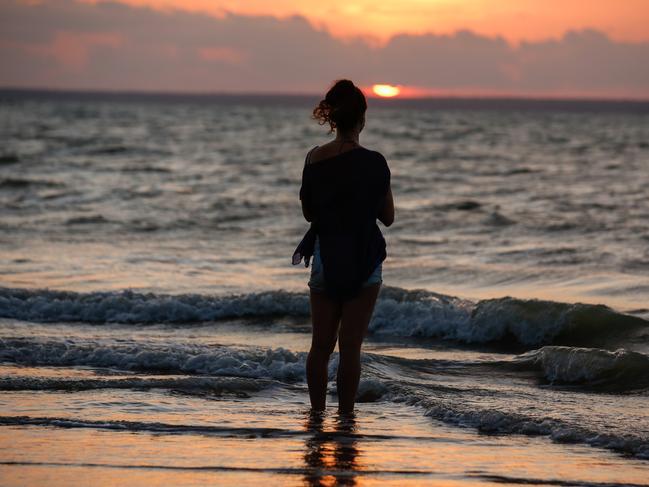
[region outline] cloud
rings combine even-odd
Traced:
[[[361,40],[340,40],[313,26],[302,16],[280,19],[268,16],[251,16],[228,14],[220,18],[177,10],[157,10],[116,3],[79,3],[72,0],[52,0],[37,5],[13,0],[0,0],[0,86],[120,90],[320,92],[334,79],[347,76],[360,84],[385,82],[455,93],[482,93],[649,97],[649,43],[616,43],[603,34],[592,30],[569,32],[559,39],[537,42],[526,42],[514,47],[501,38],[487,37],[460,30],[452,35],[398,35],[382,46],[374,47]]]
[[[511,81],[506,67],[516,62],[516,52],[501,38],[490,38],[480,36],[468,31],[460,31],[452,35],[402,35],[392,38],[381,51],[380,73],[387,77],[398,76],[402,83],[446,89],[459,87],[484,89],[511,88]]]
[[[213,46],[199,49],[200,56],[205,60],[210,61],[220,61],[232,64],[240,64],[244,63],[246,57],[246,53],[240,50],[227,47]]]
[[[122,45],[122,39],[120,35],[113,33],[79,33],[59,31],[55,35],[51,42],[31,44],[27,43],[17,47],[24,49],[27,53],[32,54],[38,57],[47,58],[51,57],[64,67],[76,71],[82,70],[88,63],[90,53],[95,47],[106,46],[116,48]]]

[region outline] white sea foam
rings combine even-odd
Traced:
[[[295,353],[285,349],[241,348],[214,346],[203,346],[176,344],[168,347],[164,347],[147,344],[106,344],[68,339],[59,341],[27,339],[0,339],[0,360],[19,364],[43,366],[83,366],[109,368],[132,371],[176,373],[272,379],[292,382],[304,379],[305,353]]]
[[[139,293],[128,290],[117,292],[78,293],[61,291],[12,289],[0,288],[0,316],[28,321],[45,322],[60,322],[64,321],[96,323],[116,322],[121,323],[164,323],[203,322],[236,317],[274,315],[308,315],[309,311],[308,297],[304,294],[276,291],[222,297],[194,294],[173,295],[146,293]]]

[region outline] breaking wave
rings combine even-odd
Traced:
[[[277,291],[222,297],[194,294],[172,295],[132,292],[134,291],[79,293],[64,291],[11,289],[0,288],[0,316],[28,321],[43,322],[60,322],[65,321],[95,323],[186,323],[205,322],[229,318],[252,316],[285,315],[308,315],[309,311],[308,297],[302,294]]]
[[[531,347],[553,344],[588,345],[602,346],[608,339],[625,336],[630,330],[649,327],[649,322],[641,318],[620,313],[602,305],[574,304],[540,300],[525,300],[508,297],[474,302],[426,291],[386,287],[381,291],[369,329],[372,334],[399,337],[439,338],[470,343],[511,342]],[[196,323],[243,317],[285,316],[308,317],[309,303],[307,294],[281,290],[228,296],[214,296],[194,294],[171,295],[135,292],[131,291],[82,293],[61,291],[0,288],[0,317],[39,322],[68,322],[146,324],[155,323]]]
[[[636,352],[620,349],[613,351],[596,349],[560,346],[545,346],[540,349],[518,356],[514,361],[517,366],[539,370],[547,380],[553,383],[564,384],[579,384],[607,386],[616,389],[637,389],[649,387],[649,356]]]
[[[292,382],[304,379],[305,353],[295,353],[285,349],[245,348],[187,345],[159,346],[137,343],[108,345],[97,342],[76,342],[72,340],[59,341],[15,338],[11,339],[0,339],[0,361],[33,366],[84,366],[153,373],[190,374],[270,379]]]

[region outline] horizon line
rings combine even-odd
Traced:
[[[307,91],[295,91],[289,92],[256,90],[258,91],[193,91],[171,90],[123,89],[79,88],[25,87],[0,86],[0,94],[14,93],[35,94],[66,94],[128,96],[213,97],[281,97],[298,99],[311,98],[322,98],[323,94]],[[483,100],[502,101],[575,102],[628,103],[649,104],[649,95],[645,98],[628,96],[602,95],[574,95],[491,93],[474,94],[466,93],[440,93],[436,94],[389,97],[381,97],[366,93],[366,97],[374,101],[378,101],[387,103],[403,101],[432,100],[441,100],[476,101]]]

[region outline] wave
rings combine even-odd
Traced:
[[[144,422],[121,420],[89,420],[66,418],[18,416],[2,416],[0,420],[0,425],[9,426],[17,425],[52,426],[63,428],[88,428],[124,431],[138,431],[173,434],[186,434],[190,433],[207,434],[231,437],[270,437],[295,436],[304,433],[276,428],[246,427],[226,427],[207,425],[190,425],[153,422]]]
[[[246,427],[210,425],[199,425],[121,420],[90,420],[75,418],[16,416],[0,416],[0,426],[44,426],[64,428],[87,428],[123,431],[162,433],[173,434],[195,434],[219,436],[223,437],[260,438],[303,437],[317,433],[319,439],[325,441],[332,439],[340,440],[344,438],[353,439],[378,440],[392,440],[396,439],[417,440],[431,440],[431,437],[410,435],[371,433],[363,433],[350,429],[339,429],[332,431],[301,429],[292,429],[250,426]]]
[[[70,392],[107,389],[135,389],[139,390],[160,389],[166,389],[193,395],[216,396],[227,394],[232,394],[242,397],[247,397],[249,393],[258,392],[275,384],[275,381],[234,377],[192,377],[150,378],[144,377],[67,379],[44,377],[8,377],[0,378],[0,391],[63,391]]]
[[[67,379],[40,377],[14,377],[0,378],[0,390],[84,390],[114,388],[121,389],[130,388],[139,389],[162,388],[211,393],[261,390],[245,379],[259,379],[263,385],[269,380],[295,382],[304,380],[306,352],[294,352],[281,348],[214,346],[177,343],[163,346],[149,343],[111,343],[69,339],[57,341],[33,338],[0,338],[0,362],[31,366],[79,366],[148,373],[189,374],[196,376],[230,376],[233,382],[217,377],[211,378],[192,377],[148,378],[134,377],[102,379]],[[527,370],[538,372],[552,384],[566,384],[590,387],[602,387],[619,392],[649,388],[649,356],[622,349],[612,352],[604,350],[561,346],[545,346],[504,361],[465,361],[434,359],[410,359],[363,353],[363,361],[377,380],[363,380],[359,390],[360,402],[370,402],[380,399],[386,388],[378,379],[389,379],[394,373],[394,367],[439,374],[455,374],[462,370],[469,374],[478,369],[488,371],[508,369],[517,372]],[[336,353],[330,365],[329,376],[333,379],[337,365]]]
[[[92,214],[94,215],[82,216],[74,217],[66,220],[65,224],[70,226],[77,225],[96,224],[100,224],[111,223],[111,221],[100,214]]]
[[[0,390],[88,390],[106,388],[150,389],[161,388],[202,395],[234,393],[243,395],[272,387],[304,387],[306,353],[255,347],[240,348],[177,343],[172,345],[113,343],[69,339],[53,340],[15,338],[0,340],[0,361],[37,366],[80,366],[117,369],[147,373],[187,374],[191,377],[156,377],[58,378],[8,377],[0,381]],[[580,425],[557,417],[552,408],[546,413],[512,411],[506,404],[501,408],[491,408],[493,391],[485,389],[485,401],[476,401],[482,394],[473,387],[456,389],[446,384],[412,381],[401,373],[399,367],[418,371],[422,360],[389,357],[364,353],[365,372],[359,387],[358,402],[388,401],[422,407],[425,415],[451,424],[472,427],[486,433],[545,435],[558,442],[577,442],[605,448],[649,460],[649,439],[636,432],[597,430],[597,423]],[[563,353],[561,347],[545,347],[541,350],[519,356],[518,360],[524,365],[538,367],[540,357],[552,357]],[[446,373],[447,369],[463,365],[493,366],[493,362],[463,362],[435,361],[432,366],[426,361],[425,365],[437,375]],[[646,364],[646,359],[629,352],[603,353],[613,363],[640,362]],[[337,366],[337,356],[329,365],[329,378],[334,379]],[[634,365],[633,374],[646,374],[646,367],[642,369]],[[602,367],[604,377],[610,368]],[[86,426],[95,428],[95,422]]]
[[[88,154],[97,155],[109,155],[120,154],[124,153],[129,152],[130,149],[126,146],[122,145],[111,145],[109,146],[97,147],[87,151]]]
[[[152,173],[169,173],[174,172],[170,169],[165,167],[154,166],[148,165],[136,165],[132,166],[129,166],[121,168],[121,171],[127,173],[135,173],[139,172]]]
[[[38,467],[70,467],[109,468],[144,470],[148,471],[155,470],[210,472],[249,472],[265,474],[275,474],[305,476],[322,476],[321,469],[306,468],[296,467],[263,467],[249,466],[195,465],[127,464],[129,465],[110,463],[84,462],[66,463],[62,462],[16,461],[0,461],[0,465]],[[354,477],[365,475],[369,476],[388,475],[430,476],[433,472],[426,470],[398,469],[372,469],[365,468],[354,472]],[[635,487],[635,484],[594,484],[590,483],[584,484],[578,484],[584,487],[620,487]],[[354,437],[374,438],[370,435],[363,435],[353,434],[348,436]],[[341,477],[347,477],[348,471],[341,471]],[[327,468],[328,473],[334,475],[338,473]],[[260,431],[263,438],[263,430],[259,428],[254,430],[256,432]],[[574,483],[556,484],[574,486]],[[339,440],[341,435],[334,437]],[[325,434],[322,441],[327,439]],[[246,428],[239,431],[245,432]],[[266,436],[272,437],[272,433]]]
[[[546,379],[553,383],[564,384],[583,384],[595,386],[606,386],[617,390],[630,389],[639,389],[649,387],[649,356],[636,352],[620,349],[612,352],[607,350],[559,346],[546,346],[516,357],[514,364],[518,367],[540,370]]]
[[[396,288],[386,288],[377,304],[370,328],[371,333],[399,336],[443,338],[468,343],[513,342],[517,344],[534,347],[554,343],[606,343],[610,338],[623,337],[635,328],[649,328],[647,320],[617,312],[605,306],[578,303],[574,304],[532,299],[528,300],[507,297],[480,301],[476,303],[425,291],[408,291]]]
[[[29,187],[61,187],[64,185],[59,182],[47,180],[39,180],[19,178],[6,178],[4,179],[0,179],[0,189],[21,189]]]
[[[14,164],[20,162],[20,157],[15,154],[7,153],[5,154],[1,154],[0,157],[0,165],[5,165]]]
[[[474,428],[481,432],[491,434],[521,434],[531,436],[546,436],[557,443],[580,443],[602,448],[643,459],[649,459],[649,438],[635,434],[602,432],[584,426],[572,424],[551,416],[530,416],[523,414],[473,406],[457,399],[450,401],[424,393],[419,388],[406,386],[393,380],[366,379],[361,382],[359,402],[391,401],[421,408],[425,416],[456,426]],[[266,436],[289,436],[303,433],[270,428],[233,428],[227,427],[135,422],[131,421],[97,420],[85,420],[70,418],[43,418],[23,416],[0,416],[0,425],[25,425],[48,426],[67,428],[92,428],[125,431],[159,432],[171,434],[190,434],[194,433],[233,436],[261,435]]]
[[[498,227],[513,225],[517,222],[512,219],[505,216],[497,211],[492,211],[489,215],[484,221],[485,224]]]
[[[617,312],[603,305],[574,304],[532,299],[528,300],[507,297],[474,302],[423,290],[409,290],[393,287],[384,287],[381,292],[369,328],[371,334],[399,337],[439,338],[469,343],[483,343],[500,342],[536,347],[544,345],[557,344],[605,346],[610,339],[623,338],[632,330],[649,327],[649,321]],[[140,324],[161,323],[194,323],[244,317],[287,316],[306,317],[310,314],[308,294],[281,290],[226,296],[214,296],[194,294],[172,295],[132,292],[134,291],[80,293],[62,291],[0,288],[0,317],[37,322],[67,322]]]
[[[486,408],[464,407],[461,401],[443,401],[423,395],[420,390],[393,383],[389,388],[389,392],[383,394],[382,399],[403,403],[423,408],[426,416],[457,426],[475,428],[480,432],[492,434],[521,434],[531,436],[546,436],[558,443],[580,443],[611,450],[623,454],[649,460],[649,438],[633,434],[617,434],[590,429],[586,426],[574,425],[550,416],[533,417],[518,413]]]
[[[633,329],[649,327],[649,322],[640,318],[620,313],[605,306],[579,303],[573,304],[541,300],[524,300],[507,297],[480,301],[472,312],[470,329],[474,332],[479,341],[493,341],[505,338],[509,335],[524,345],[540,345],[551,344],[555,342],[575,344],[584,343],[604,343],[610,338],[624,336]]]
[[[81,293],[45,290],[27,290],[0,288],[0,317],[39,322],[59,322],[64,321],[94,323],[187,323],[206,322],[229,318],[279,315],[292,315],[305,316],[309,314],[309,304],[307,295],[282,291],[276,291],[221,297],[194,294],[172,295],[133,292],[133,291]]]
[[[607,482],[577,481],[571,480],[567,480],[560,478],[544,478],[522,477],[517,477],[484,473],[469,473],[467,477],[498,484],[513,485],[548,485],[558,487],[574,487],[578,486],[583,487],[646,487],[647,484]]]
[[[106,345],[99,342],[83,341],[77,343],[71,339],[62,341],[16,338],[0,339],[0,361],[33,366],[82,366],[154,373],[193,374],[281,380],[287,382],[294,382],[304,379],[306,353],[295,353],[285,349],[241,348],[176,344],[172,346],[160,346],[139,343]]]
[[[169,151],[157,147],[143,146],[144,145],[137,146],[117,144],[112,145],[108,145],[91,147],[83,150],[84,153],[95,156],[110,156],[117,155],[119,156],[127,154],[131,155],[143,155],[163,157],[171,155]],[[86,142],[79,144],[67,139],[68,145],[72,147],[84,147]]]
[[[436,206],[436,208],[443,211],[446,210],[454,210],[467,211],[478,210],[484,205],[480,202],[472,200],[461,200],[453,203]]]

